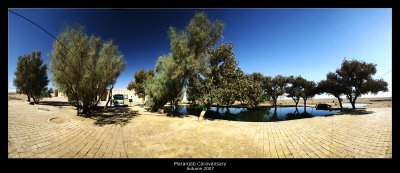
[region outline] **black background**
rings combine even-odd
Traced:
[[[141,1],[117,0],[110,0],[106,1],[92,0],[36,1],[30,0],[22,1],[11,0],[0,2],[2,7],[2,42],[1,47],[3,50],[1,60],[1,101],[6,103],[2,103],[1,123],[2,131],[1,154],[3,160],[1,164],[2,172],[34,172],[38,171],[51,172],[96,172],[98,171],[123,173],[140,172],[200,172],[198,171],[185,171],[186,167],[172,166],[175,161],[184,162],[198,161],[211,162],[227,162],[227,167],[215,167],[213,171],[200,171],[204,172],[287,172],[328,172],[332,171],[337,172],[360,172],[364,171],[379,172],[394,171],[394,162],[398,162],[399,153],[398,142],[396,137],[399,136],[397,111],[393,108],[393,153],[393,159],[250,159],[135,159],[8,159],[7,140],[8,130],[6,106],[8,90],[7,70],[8,58],[7,47],[8,31],[8,13],[7,8],[350,8],[392,8],[392,19],[393,23],[392,27],[392,47],[393,52],[392,57],[392,65],[398,65],[398,51],[399,29],[398,24],[400,20],[398,10],[395,6],[395,0],[369,1],[371,0],[358,1],[340,0],[336,1],[314,0],[280,0],[236,1],[208,0],[202,1],[198,0],[176,1],[153,1],[149,0]],[[392,92],[393,107],[396,108],[397,99],[396,98],[398,92],[394,89]],[[392,67],[393,79],[397,78],[398,70]],[[392,79],[394,86],[398,82]]]

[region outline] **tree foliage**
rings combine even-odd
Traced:
[[[28,95],[28,100],[30,103],[30,98],[32,98],[35,104],[39,101],[44,97],[49,97],[49,92],[48,94],[47,86],[49,82],[47,75],[47,65],[43,65],[43,61],[41,58],[41,51],[34,51],[29,54],[18,57],[17,67],[15,73],[15,78],[13,82],[19,92]]]
[[[187,90],[188,99],[194,102],[197,100],[202,100],[205,98],[204,93],[205,82],[213,82],[208,79],[203,79],[210,71],[209,67],[210,57],[210,49],[214,49],[216,43],[218,39],[223,38],[223,34],[224,24],[220,21],[211,22],[204,12],[198,12],[193,17],[184,30],[180,32],[180,37],[177,33],[174,28],[170,27],[170,34],[172,53],[177,61],[181,65],[179,70],[182,74],[182,79]]]
[[[300,85],[302,86],[301,90],[300,95],[304,102],[304,108],[306,111],[306,103],[308,99],[312,98],[316,95],[317,91],[317,84],[313,81],[309,81],[303,78],[301,78],[301,82]]]
[[[240,87],[239,89],[237,83],[241,78],[243,76],[243,72],[239,69],[237,64],[236,59],[233,53],[233,44],[225,44],[223,43],[215,49],[210,48],[209,52],[210,58],[210,73],[206,74],[206,78],[210,79],[207,81],[212,81],[209,93],[214,96],[212,101],[222,105],[229,106],[235,102],[237,93],[240,92]]]
[[[158,59],[154,76],[142,81],[145,87],[137,90],[149,97],[148,104],[152,110],[156,110],[160,108],[168,102],[174,105],[181,99],[183,92],[186,92],[188,100],[195,104],[200,102],[205,105],[210,106],[214,104],[228,106],[232,104],[236,101],[247,104],[252,107],[257,107],[262,102],[266,100],[272,100],[276,109],[277,106],[277,98],[285,94],[296,102],[296,108],[301,98],[303,99],[305,108],[308,99],[312,98],[317,94],[326,92],[338,98],[341,106],[341,101],[340,96],[344,94],[350,99],[354,107],[355,100],[361,95],[368,93],[376,93],[380,91],[387,91],[387,83],[381,79],[379,80],[373,80],[371,76],[377,72],[374,65],[356,61],[344,61],[341,68],[334,73],[329,73],[326,80],[319,82],[318,85],[313,81],[309,81],[300,76],[295,77],[293,76],[287,77],[280,75],[274,77],[264,76],[260,73],[246,74],[239,68],[233,50],[233,44],[222,43],[216,46],[218,40],[223,37],[224,24],[220,21],[212,22],[209,20],[205,13],[196,13],[185,28],[179,32],[175,27],[170,27],[168,31],[170,42],[171,52],[166,56],[162,56]],[[144,71],[138,73],[138,78],[145,78]],[[133,82],[128,88],[133,88],[137,87]]]
[[[238,92],[239,93],[244,93],[244,95],[243,96],[249,105],[254,108],[257,108],[259,104],[266,100],[266,96],[263,89],[263,85],[262,81],[264,80],[264,76],[260,73],[259,73],[256,72],[249,75],[246,75],[246,79],[244,80],[246,84],[245,86],[244,84],[244,89]]]
[[[266,76],[263,80],[263,87],[265,94],[266,92],[267,97],[272,99],[275,110],[277,106],[277,100],[279,96],[283,95],[286,91],[286,86],[288,81],[287,78],[281,75],[278,75],[273,78]]]
[[[152,111],[156,111],[167,103],[170,102],[171,105],[177,105],[178,101],[181,101],[183,96],[182,81],[179,74],[175,69],[177,68],[178,64],[175,63],[171,55],[166,56],[161,56],[157,61],[155,71],[155,75],[150,77],[146,80],[144,84],[145,92],[148,97],[146,104]]]
[[[344,94],[345,90],[345,86],[343,86],[340,82],[337,74],[335,73],[329,72],[325,80],[321,80],[318,84],[317,88],[316,89],[316,93],[320,94],[323,93],[327,93],[337,98],[339,102],[340,108],[343,109],[341,96]]]
[[[353,60],[349,61],[345,59],[342,63],[340,68],[337,69],[336,72],[339,82],[344,88],[344,93],[352,105],[352,108],[355,109],[355,105],[356,99],[360,97],[361,95],[369,93],[376,94],[380,91],[388,91],[388,83],[382,79],[376,80],[371,77],[377,72],[376,68],[376,64],[363,62],[364,61]]]
[[[218,39],[222,37],[224,24],[219,21],[212,23],[208,18],[205,13],[201,12],[200,13],[196,13],[184,30],[178,32],[175,27],[170,27],[168,31],[170,41],[171,53],[167,56],[160,57],[156,67],[156,73],[153,79],[146,83],[145,91],[151,92],[148,94],[149,98],[148,104],[152,110],[156,110],[168,102],[178,103],[176,101],[181,99],[183,88],[186,88],[188,97],[192,102],[203,97],[203,92],[199,91],[205,89],[199,86],[203,84],[200,83],[201,78],[207,73],[207,60],[208,56],[207,49],[214,46]],[[155,88],[162,88],[161,84],[165,84],[169,86],[172,91],[168,94],[161,91],[156,91]],[[165,96],[168,95],[165,99],[159,96]]]
[[[114,84],[117,78],[125,67],[125,62],[122,54],[112,40],[104,41],[100,38],[93,35],[91,36],[86,35],[84,27],[79,25],[67,25],[58,37],[59,42],[55,41],[53,45],[53,49],[51,57],[51,63],[52,79],[54,83],[59,89],[65,93],[73,105],[77,107],[77,114],[84,114],[88,113],[97,107],[101,94],[105,93],[106,89]]]
[[[285,89],[287,94],[287,97],[291,97],[295,103],[296,105],[296,110],[299,101],[302,95],[303,85],[305,79],[300,76],[294,77],[295,76],[291,76],[287,78],[288,84]]]
[[[130,90],[134,90],[136,95],[138,95],[138,97],[144,99],[146,95],[144,85],[144,83],[146,80],[147,79],[154,76],[154,74],[153,70],[149,70],[147,73],[144,69],[141,69],[141,70],[135,73],[134,75],[135,81],[130,82],[128,85],[127,89]]]

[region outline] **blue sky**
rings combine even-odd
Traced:
[[[115,88],[126,88],[129,82],[133,80],[133,74],[140,69],[153,69],[158,57],[169,52],[169,42],[167,32],[168,27],[173,26],[182,30],[196,11],[205,11],[212,21],[219,19],[225,23],[224,42],[230,42],[234,44],[234,52],[242,70],[247,73],[260,72],[265,75],[274,76],[278,74],[289,75],[299,75],[316,82],[325,78],[327,73],[339,67],[343,58],[363,60],[377,64],[377,73],[374,78],[382,78],[389,83],[390,92],[386,93],[381,93],[377,96],[391,96],[392,71],[392,13],[391,9],[349,9],[344,9],[127,9],[121,10],[99,9],[10,9],[34,21],[56,36],[62,31],[62,27],[65,22],[76,22],[83,25],[87,28],[87,34],[94,34],[106,40],[113,39],[126,59],[127,65],[125,70],[118,79]],[[49,62],[49,57],[54,39],[32,24],[9,12],[8,31],[8,87],[10,91],[16,88],[12,83],[18,55],[27,54],[34,50],[41,50],[45,63]]]

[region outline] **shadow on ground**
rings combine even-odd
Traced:
[[[138,111],[134,111],[127,107],[109,107],[107,111],[100,107],[98,111],[84,117],[92,118],[91,119],[95,120],[95,125],[103,126],[109,124],[116,124],[124,126],[125,125],[134,117],[139,115]]]
[[[336,114],[339,115],[345,114],[354,115],[362,115],[371,114],[375,112],[373,111],[366,111],[366,108],[359,108],[355,109],[342,109],[344,110]]]
[[[57,101],[39,101],[41,102],[35,104],[39,105],[43,105],[56,106],[67,106],[71,105],[67,102]]]

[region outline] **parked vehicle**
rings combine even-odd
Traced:
[[[327,104],[317,104],[316,107],[317,110],[329,110],[331,107],[331,105]]]
[[[123,94],[116,94],[114,95],[113,96],[113,105],[116,106],[127,106],[128,104],[128,103],[126,100],[125,102],[125,98]]]

